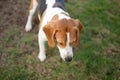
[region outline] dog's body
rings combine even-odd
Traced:
[[[82,26],[79,20],[75,19],[72,19],[66,11],[65,7],[64,2],[63,0],[31,0],[31,2],[29,14],[27,23],[25,29],[26,31],[30,31],[32,28],[32,19],[33,15],[35,12],[37,7],[38,7],[39,15],[38,14],[40,21],[38,38],[39,44],[39,56],[38,56],[41,61],[44,61],[46,58],[45,47],[44,45],[45,41],[48,41],[48,45],[51,47],[54,47],[56,42],[58,49],[59,49],[61,58],[66,61],[71,61],[73,56],[73,48],[75,42],[76,46],[79,44],[79,33],[82,27]]]

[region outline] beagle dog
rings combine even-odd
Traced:
[[[26,32],[30,31],[32,28],[32,22],[33,16],[37,8],[38,10],[38,17],[40,21],[39,28],[38,38],[39,48],[39,52],[38,59],[39,57],[40,61],[44,61],[46,58],[45,45],[45,41],[48,41],[48,45],[51,47],[54,47],[55,45],[56,44],[59,50],[61,58],[65,61],[70,62],[72,60],[73,56],[73,48],[74,46],[78,46],[80,41],[80,32],[82,28],[82,25],[78,19],[74,19],[70,17],[70,16],[67,12],[65,8],[64,0],[31,0],[29,14],[26,26],[25,27]]]

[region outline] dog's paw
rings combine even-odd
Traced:
[[[41,54],[37,57],[39,58],[41,62],[45,61],[46,57],[46,55],[42,54]]]
[[[32,25],[30,24],[26,24],[25,29],[26,32],[28,32],[32,29]]]

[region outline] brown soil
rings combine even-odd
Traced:
[[[26,22],[28,11],[27,12],[29,5],[29,1],[25,0],[19,0],[21,1],[16,0],[18,1],[10,0],[1,0],[0,3],[0,11],[1,9],[0,14],[1,17],[0,22],[0,33],[5,32],[3,31],[10,27],[14,28],[15,27],[22,29],[24,29],[24,26]]]

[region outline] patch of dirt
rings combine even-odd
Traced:
[[[108,57],[113,56],[114,56],[118,54],[120,52],[119,48],[112,44],[108,44],[110,45],[105,49],[104,55],[106,56],[110,56]]]
[[[18,27],[16,28],[23,28],[23,26],[24,26],[26,22],[28,12],[27,14],[27,11],[29,6],[27,5],[29,5],[29,1],[25,0],[16,1],[12,0],[1,0],[0,3],[0,11],[1,9],[0,14],[1,18],[0,25],[0,33],[1,33],[9,27],[15,28],[13,27],[16,26]]]
[[[23,50],[23,52],[31,53],[33,53],[28,51],[30,51],[34,50],[33,49],[29,47],[28,48],[28,44],[27,46],[24,40],[23,42],[21,39],[26,36],[27,33],[25,32],[24,28],[27,20],[29,9],[29,5],[30,1],[28,0],[0,0],[0,17],[1,15],[0,20],[0,64],[4,63],[5,59],[8,56],[4,56],[7,54],[7,49],[12,48],[10,47],[17,49]],[[33,29],[31,33],[34,32],[34,34],[39,31],[37,31],[37,28],[36,28],[34,29]],[[33,26],[36,26],[36,22],[35,25],[33,22]],[[38,39],[34,40],[37,41],[37,40]]]

